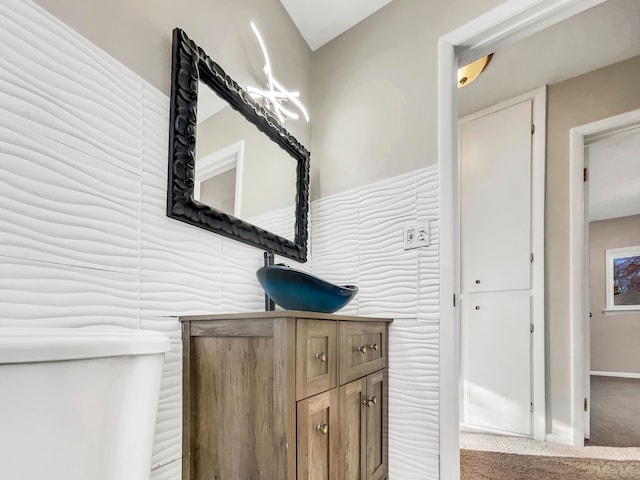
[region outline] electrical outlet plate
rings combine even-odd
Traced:
[[[421,222],[417,223],[407,224],[403,226],[403,234],[404,250],[408,250],[428,246],[430,245],[430,235],[429,222]]]

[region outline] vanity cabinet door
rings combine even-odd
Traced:
[[[361,378],[340,387],[340,469],[339,480],[366,480],[366,436],[367,424],[365,403],[367,383],[365,378]]]
[[[338,388],[333,389],[298,402],[297,409],[298,441],[298,465],[297,480],[338,480],[338,442],[339,438],[338,407],[339,397]]]
[[[382,480],[387,479],[387,391],[386,377],[387,369],[371,374],[366,377],[366,387],[367,391],[364,403],[366,409],[367,435],[366,433],[367,480]]]
[[[339,480],[387,480],[387,415],[386,368],[340,387],[340,447],[341,469]]]
[[[300,400],[336,387],[337,383],[337,321],[298,319],[296,327],[296,399]]]

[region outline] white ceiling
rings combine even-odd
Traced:
[[[587,153],[589,168],[589,221],[594,221],[640,214],[640,128],[630,132],[620,133],[588,146]]]
[[[294,22],[312,51],[314,51],[352,27],[393,0],[280,0],[282,4]]]

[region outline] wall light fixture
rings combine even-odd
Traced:
[[[248,86],[247,91],[253,99],[262,98],[264,102],[264,106],[274,114],[281,123],[285,122],[287,118],[295,120],[299,118],[298,114],[288,109],[283,105],[287,102],[290,102],[302,112],[307,122],[309,122],[309,116],[305,108],[299,99],[300,92],[286,90],[273,76],[268,54],[263,40],[255,24],[251,21],[250,25],[260,45],[265,60],[265,64],[263,70],[267,78],[267,89],[262,89]]]
[[[490,54],[475,61],[458,69],[458,89],[468,85],[472,82],[482,73],[489,63],[492,58],[493,54]]]

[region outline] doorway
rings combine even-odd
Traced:
[[[439,132],[438,136],[440,180],[440,316],[440,478],[453,479],[460,477],[459,456],[458,414],[459,396],[458,386],[459,372],[459,310],[452,300],[459,290],[457,281],[458,257],[456,246],[459,233],[457,229],[458,196],[457,187],[458,178],[457,161],[457,95],[455,78],[458,67],[492,52],[502,46],[523,38],[603,2],[605,0],[511,0],[482,16],[440,38],[439,45],[439,97],[438,114]]]
[[[590,337],[592,314],[598,305],[595,322],[602,319],[612,320],[615,313],[607,310],[604,290],[597,302],[597,291],[588,291],[593,279],[589,274],[590,270],[597,275],[605,270],[604,252],[594,252],[590,256],[589,220],[603,220],[628,217],[637,213],[638,190],[624,189],[623,185],[629,185],[630,178],[623,182],[621,177],[611,180],[616,183],[616,193],[626,192],[636,198],[602,197],[604,189],[596,183],[594,187],[597,192],[590,191],[594,182],[604,183],[604,171],[609,170],[609,175],[617,175],[617,171],[593,165],[594,158],[590,159],[595,153],[611,156],[611,152],[598,152],[599,147],[617,135],[628,136],[640,131],[640,109],[573,128],[570,132],[570,145],[571,193],[570,206],[571,210],[570,281],[571,323],[573,333],[582,335],[582,352],[575,352],[574,359],[582,377],[575,376],[574,390],[581,389],[583,396],[583,412],[581,422],[576,419],[575,444],[582,443],[582,439],[591,437],[590,421],[591,407],[591,375],[610,377],[634,375],[633,369],[626,366],[624,355],[618,355],[616,359],[603,358],[602,348],[596,342],[597,356],[592,358]],[[625,177],[638,177],[637,171],[627,170]],[[608,227],[608,223],[599,225],[600,229]],[[595,265],[601,260],[604,265]],[[635,313],[630,310],[624,313]]]

